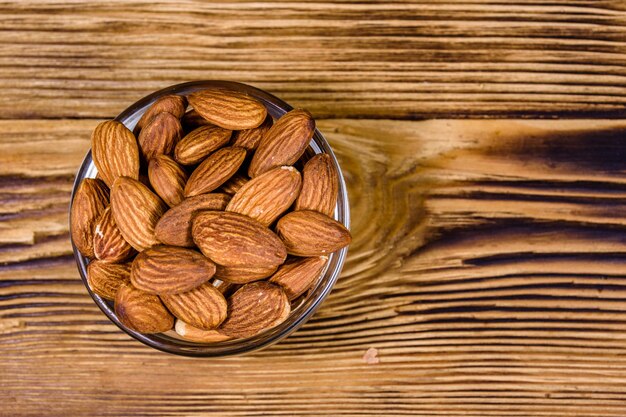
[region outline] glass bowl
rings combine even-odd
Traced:
[[[346,247],[330,255],[324,273],[283,323],[252,337],[209,344],[196,343],[181,339],[172,331],[159,334],[142,334],[128,328],[119,321],[114,311],[113,303],[103,299],[91,291],[87,283],[87,265],[90,261],[80,253],[72,241],[74,255],[82,281],[95,302],[105,315],[122,330],[144,344],[162,351],[178,355],[202,357],[217,357],[237,355],[258,350],[276,343],[302,326],[328,296],[342,269],[347,251]],[[153,93],[136,102],[115,118],[132,131],[139,119],[149,106],[160,96],[171,94],[187,95],[195,91],[216,87],[243,92],[255,98],[264,104],[272,117],[276,119],[292,109],[290,105],[278,98],[264,91],[241,83],[225,81],[196,81],[171,86]],[[324,136],[316,129],[305,157],[321,153],[329,154],[339,175],[339,192],[334,218],[349,229],[350,223],[348,199],[343,175],[335,156]],[[97,171],[89,151],[85,157],[77,173],[72,192],[72,202],[78,184],[85,178],[96,178]]]

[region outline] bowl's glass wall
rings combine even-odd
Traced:
[[[124,331],[141,342],[154,348],[171,353],[190,356],[225,356],[239,354],[263,348],[277,342],[304,324],[330,292],[340,273],[347,253],[347,247],[331,255],[324,274],[302,302],[294,309],[287,320],[274,328],[250,338],[209,344],[203,344],[185,341],[165,334],[149,335],[138,333],[124,326],[117,318],[114,312],[112,303],[102,299],[89,290],[86,279],[86,267],[89,260],[82,256],[73,245],[75,257],[81,277],[92,298],[108,318]],[[160,96],[173,93],[184,95],[203,89],[217,87],[245,92],[262,102],[267,108],[270,115],[276,119],[293,108],[276,97],[256,88],[240,83],[220,81],[199,81],[172,86],[154,93],[140,100],[121,113],[116,119],[132,130],[146,109]],[[310,144],[309,153],[328,153],[331,157],[339,174],[339,195],[334,218],[349,228],[350,224],[348,199],[341,169],[328,143],[317,129]],[[76,176],[72,196],[81,179],[95,177],[97,173],[90,151],[86,156]]]

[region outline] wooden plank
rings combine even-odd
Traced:
[[[68,241],[66,212],[73,174],[88,147],[90,132],[98,120],[0,120],[0,389],[4,395],[0,416],[124,415],[165,416],[206,415],[478,416],[624,416],[626,409],[626,249],[623,199],[626,194],[626,160],[623,149],[626,121],[590,120],[553,121],[489,120],[390,121],[330,119],[318,122],[339,156],[350,191],[354,240],[343,276],[320,311],[302,329],[274,347],[249,356],[219,360],[185,359],[153,351],[124,335],[102,315],[87,294],[75,270]],[[379,363],[363,359],[369,348],[377,349]]]
[[[0,118],[54,118],[111,117],[150,92],[175,83],[203,79],[223,79],[241,81],[264,88],[296,106],[309,108],[318,118],[351,117],[405,119],[432,117],[511,117],[596,116],[619,118],[626,114],[626,8],[622,0],[555,0],[547,3],[534,0],[503,2],[498,0],[371,2],[341,1],[313,2],[274,1],[260,2],[237,1],[217,2],[162,0],[69,2],[56,0],[38,1],[0,1]]]

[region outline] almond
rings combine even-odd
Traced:
[[[131,282],[136,288],[146,292],[162,295],[167,294],[177,294],[192,290],[209,280],[215,273],[215,264],[198,252],[194,250],[171,246],[155,246],[140,253],[132,263]]]
[[[208,330],[200,329],[184,322],[181,320],[177,320],[175,326],[175,330],[177,334],[186,340],[199,343],[212,343],[224,341],[231,338],[215,330]]]
[[[218,329],[219,332],[231,337],[240,338],[250,337],[281,323],[287,318],[290,312],[290,304],[284,291],[279,286],[266,282],[256,282],[245,285],[228,298],[228,306],[229,316]]]
[[[257,148],[263,136],[269,129],[273,123],[272,117],[268,115],[262,124],[256,128],[244,130],[235,131],[232,136],[231,142],[232,146],[239,146],[251,151]]]
[[[334,214],[338,193],[338,175],[333,165],[332,158],[327,154],[318,154],[309,160],[305,165],[302,173],[303,177],[302,189],[296,201],[294,208],[296,210],[310,210],[317,211],[330,217]]]
[[[114,300],[118,290],[122,284],[130,282],[130,263],[117,264],[94,260],[87,265],[87,279],[89,287],[92,292],[105,299],[110,300]]]
[[[133,287],[132,285],[124,283],[120,287],[115,298],[115,304],[114,309],[117,317],[121,323],[132,330],[142,333],[158,333],[165,332],[173,328],[174,322],[174,317],[170,314],[161,301],[158,296],[144,292]]]
[[[245,149],[238,147],[227,147],[219,150],[209,156],[194,170],[185,187],[184,193],[186,197],[193,196],[210,192],[216,189],[235,174],[245,159],[246,153]]]
[[[190,291],[173,295],[161,295],[161,299],[174,316],[195,327],[202,329],[208,330],[216,328],[226,319],[227,313],[227,302],[223,295],[212,284],[208,283],[200,286]]]
[[[155,156],[163,154],[168,155],[172,154],[176,145],[180,139],[183,133],[179,119],[170,113],[166,112],[162,112],[155,115],[141,130],[138,137],[138,141],[140,146],[140,151],[145,161],[148,161]]]
[[[277,266],[263,267],[229,267],[218,265],[216,265],[216,269],[215,278],[229,283],[240,284],[244,284],[266,278],[270,276],[276,272]]]
[[[109,201],[109,191],[104,182],[96,179],[86,178],[79,185],[75,193],[70,212],[71,236],[73,242],[77,249],[85,256],[91,258],[95,257],[93,244],[95,225],[107,206]]]
[[[309,289],[320,276],[328,259],[327,255],[318,257],[300,258],[288,259],[278,270],[269,281],[281,286],[291,301],[295,299]]]
[[[295,109],[282,116],[264,135],[250,163],[248,171],[248,175],[253,178],[275,167],[294,164],[302,155],[306,149],[315,131],[315,122],[311,115],[308,111],[300,109]]]
[[[276,228],[278,234],[284,243],[289,254],[299,256],[320,256],[334,252],[350,244],[351,238],[350,232],[340,223],[330,217],[314,211],[295,211],[287,214],[278,221]]]
[[[114,120],[102,122],[98,125],[93,132],[91,141],[92,149],[92,158],[95,165],[98,170],[98,174],[106,184],[110,187],[117,178],[123,176],[138,179],[139,171],[139,151],[137,141],[133,133],[129,130],[120,122]]]
[[[95,225],[93,242],[94,254],[97,259],[109,262],[118,262],[123,261],[131,257],[135,252],[131,245],[124,239],[114,220],[110,206],[108,206],[102,213]]]
[[[139,252],[159,243],[156,238],[154,229],[156,224],[167,208],[166,204],[147,187],[138,181],[127,177],[120,177],[115,181],[111,193],[111,209],[116,223],[125,240]]]
[[[176,145],[174,154],[177,162],[184,165],[193,165],[202,161],[206,156],[227,144],[231,137],[232,131],[224,129],[210,124],[199,127],[188,134]]]
[[[187,101],[184,96],[174,95],[167,95],[159,98],[146,110],[138,122],[135,129],[135,133],[137,133],[155,116],[160,113],[165,112],[172,114],[178,119],[182,118],[185,112],[187,105]]]
[[[217,279],[213,279],[212,283],[215,288],[219,291],[226,297],[228,296],[242,286],[240,285],[227,282]]]
[[[226,266],[257,267],[270,267],[282,264],[286,257],[286,252],[283,244],[274,233],[252,218],[237,213],[210,211],[204,211],[197,214],[193,220],[192,233],[193,239],[204,255],[218,264]]]
[[[148,168],[148,174],[150,183],[155,191],[163,200],[167,204],[171,207],[178,205],[184,198],[183,192],[188,176],[186,172],[171,158],[165,155],[158,155],[150,160]]]
[[[156,237],[161,242],[168,245],[190,247],[194,246],[192,235],[192,216],[197,212],[201,210],[224,210],[231,196],[220,193],[209,193],[187,198],[178,205],[172,208],[165,213],[158,222],[155,228]]]
[[[202,117],[212,123],[225,129],[234,130],[238,130],[251,129],[259,126],[265,120],[267,113],[265,106],[255,99],[241,92],[215,88],[217,89],[208,89],[190,94],[188,98],[190,104]]]
[[[201,116],[198,112],[192,109],[185,113],[181,120],[181,124],[186,132],[190,132],[197,128],[205,125],[212,124]]]
[[[220,190],[227,194],[232,195],[236,194],[239,189],[250,180],[248,177],[240,173],[236,173],[225,183],[222,186]]]
[[[299,172],[291,166],[284,166],[270,170],[247,182],[233,197],[226,208],[226,210],[246,215],[258,221],[265,226],[269,226],[285,211],[289,208],[298,196],[301,186],[301,177]]]

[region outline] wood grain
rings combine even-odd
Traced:
[[[255,2],[246,1],[208,2],[197,0],[76,1],[44,0],[0,1],[0,118],[110,118],[149,92],[180,82],[203,79],[222,79],[246,82],[268,90],[296,106],[307,108],[318,118],[351,117],[405,119],[436,117],[509,117],[596,116],[619,118],[626,116],[626,6],[623,0],[517,0],[509,3],[498,0],[433,0],[386,2],[333,1],[311,2],[277,1]]]
[[[409,416],[626,416],[626,161],[626,4],[621,0],[435,0],[295,2],[291,0],[207,2],[199,0],[76,1],[72,0],[0,0],[0,353],[0,416]],[[222,79],[246,82],[270,91],[295,106],[310,109],[340,159],[349,188],[354,240],[344,272],[333,292],[309,323],[278,345],[252,355],[220,360],[180,358],[150,350],[119,331],[95,306],[78,277],[68,238],[68,204],[74,175],[89,145],[90,133],[100,120],[112,117],[144,95],[171,84],[200,79]],[[579,120],[520,120],[519,118],[584,117]],[[504,120],[451,120],[496,117]]]
[[[331,119],[318,122],[340,158],[351,196],[353,242],[344,272],[327,302],[308,324],[278,345],[253,355],[221,360],[180,358],[156,352],[131,339],[106,320],[88,296],[75,269],[68,240],[67,208],[73,173],[88,148],[90,131],[99,120],[0,120],[0,372],[1,416],[121,415],[168,416],[208,415],[475,416],[623,416],[626,412],[626,247],[625,232],[626,161],[623,143],[626,121],[588,120],[551,121],[495,120],[394,121]],[[363,360],[367,349],[377,348],[379,363]]]

